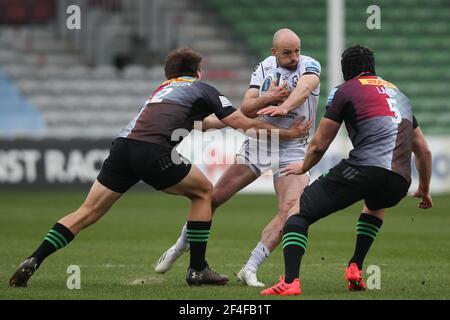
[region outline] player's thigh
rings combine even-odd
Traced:
[[[123,138],[118,138],[113,141],[110,149],[110,153],[107,159],[103,163],[100,171],[97,177],[97,181],[106,188],[120,194],[124,193],[139,181],[139,178],[134,175],[130,166],[130,149],[134,148],[133,142]]]
[[[115,192],[102,184],[96,180],[93,184],[82,206],[87,209],[91,212],[101,215],[105,214],[117,200],[121,197],[122,193]]]
[[[251,183],[259,177],[245,164],[231,164],[225,171],[221,176],[216,184],[214,185],[213,198],[216,204],[220,204],[226,201],[236,193]]]
[[[378,210],[392,207],[398,204],[407,194],[410,184],[403,178],[399,175],[392,172],[388,172],[386,181],[379,190],[375,190],[372,194],[365,198],[365,206],[372,211],[376,211]]]
[[[181,195],[186,196],[190,198],[195,197],[211,197],[213,188],[211,183],[201,171],[195,165],[191,165],[190,170],[188,173],[181,181],[174,185],[161,190],[166,193],[174,195]]]
[[[304,188],[308,185],[310,180],[308,175],[290,175],[288,176],[280,176],[274,180],[274,187],[276,194],[278,202],[278,212],[282,214],[286,214],[289,212],[299,213],[299,200]]]
[[[335,212],[343,209],[351,205],[364,198],[367,193],[367,186],[369,183],[366,176],[361,172],[348,166],[341,164],[334,167],[326,174],[321,176],[309,186],[305,188],[300,198],[301,214],[306,215],[311,224],[312,223]]]
[[[188,176],[191,170],[192,165],[189,160],[185,158],[175,149],[168,146],[164,146],[152,144],[147,144],[141,150],[136,148],[132,150],[134,152],[132,156],[132,166],[134,175],[157,190],[164,190],[178,184]]]

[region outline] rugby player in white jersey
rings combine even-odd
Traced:
[[[274,34],[273,39],[272,55],[258,64],[251,78],[250,86],[244,97],[241,109],[242,113],[252,118],[259,117],[258,113],[263,114],[262,119],[279,127],[289,127],[294,122],[303,117],[314,122],[320,89],[320,64],[311,57],[300,55],[301,41],[297,34],[288,29],[280,29]],[[237,275],[237,279],[250,286],[264,286],[257,278],[256,273],[258,269],[281,241],[282,231],[284,225],[292,208],[299,205],[298,200],[304,189],[309,183],[309,174],[282,176],[279,171],[293,162],[303,161],[308,144],[314,131],[314,124],[308,136],[300,140],[280,141],[279,146],[274,145],[268,146],[264,159],[260,158],[255,142],[250,139],[245,140],[236,158],[235,163],[229,166],[214,187],[212,206],[213,211],[239,191],[254,181],[265,172],[272,170],[274,187],[278,202],[278,209],[275,216],[262,231],[261,238],[252,252],[250,258]],[[156,264],[155,271],[159,273],[164,273],[170,269],[179,256],[186,252],[189,248],[185,225],[177,242],[162,255]],[[261,86],[266,76],[279,73],[286,84],[279,87],[273,82],[264,94],[260,95]],[[204,124],[209,127],[220,127],[214,119],[207,118]]]

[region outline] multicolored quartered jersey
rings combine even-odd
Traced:
[[[354,165],[381,167],[399,174],[409,182],[411,182],[411,160],[413,131],[418,125],[413,113],[411,105],[407,97],[393,84],[375,75],[367,75],[358,77],[348,81],[332,90],[329,97],[325,117],[340,123],[344,121],[354,148],[350,153],[347,162]]]
[[[206,117],[213,113],[221,120],[236,111],[228,99],[212,86],[191,77],[180,77],[165,81],[150,97],[146,102],[138,114],[121,132],[119,136],[136,140],[148,142],[166,146],[174,146],[180,142],[184,137],[183,133],[189,132],[193,129],[194,121],[201,121]]]

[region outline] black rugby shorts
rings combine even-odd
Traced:
[[[114,140],[110,149],[110,155],[104,162],[97,179],[101,184],[114,191],[120,193],[124,193],[135,184],[141,180],[157,190],[162,190],[177,184],[188,175],[192,165],[182,156],[178,152],[172,148],[151,143],[124,138],[118,138]]]
[[[411,184],[398,174],[383,168],[372,166],[356,166],[347,164],[344,159],[329,171],[321,176],[315,181],[310,186],[306,187],[300,199],[301,214],[306,214],[312,223],[332,213],[343,209],[355,203],[360,200],[364,200],[366,206],[371,210],[375,210],[392,207],[399,203],[401,199],[405,197]]]

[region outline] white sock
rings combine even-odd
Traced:
[[[252,252],[252,253],[245,267],[256,271],[264,262],[270,254],[270,250],[261,242],[259,242]]]
[[[187,224],[186,222],[183,226],[181,234],[177,241],[175,245],[176,250],[179,251],[185,251],[189,245],[188,239],[187,236]]]

